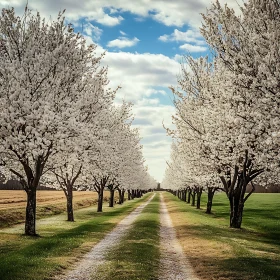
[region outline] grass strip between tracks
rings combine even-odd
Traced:
[[[92,279],[105,280],[153,280],[158,279],[158,273],[160,254],[160,247],[159,249],[160,239],[159,233],[160,227],[160,216],[159,209],[160,205],[159,194],[156,194],[152,201],[145,207],[143,211],[133,224],[127,235],[123,237],[122,241],[108,252],[105,264],[101,266],[96,274],[92,275]]]

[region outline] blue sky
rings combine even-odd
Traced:
[[[114,88],[120,85],[122,87],[117,94],[117,101],[123,99],[134,103],[135,127],[138,127],[142,138],[143,152],[151,175],[160,182],[163,177],[170,151],[171,140],[167,135],[162,125],[163,121],[168,128],[172,126],[171,116],[175,111],[171,101],[172,97],[169,86],[176,85],[177,78],[180,73],[180,64],[183,55],[189,54],[195,57],[203,56],[208,54],[207,47],[199,32],[199,27],[202,20],[200,13],[205,12],[211,1],[207,0],[124,0],[28,0],[29,8],[40,12],[42,16],[55,18],[59,10],[66,9],[66,20],[74,25],[75,30],[82,32],[86,37],[89,44],[94,43],[98,45],[98,52],[106,51],[106,55],[103,61],[104,65],[108,65],[109,73],[110,87]],[[14,7],[17,13],[22,15],[27,0],[0,0],[1,8],[9,6]],[[222,4],[226,3],[237,10],[238,5],[236,0],[220,0]]]

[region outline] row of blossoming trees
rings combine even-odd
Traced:
[[[230,227],[241,228],[244,204],[254,190],[254,182],[266,183],[271,182],[278,183],[279,179],[280,109],[280,5],[278,0],[248,0],[241,9],[241,15],[237,16],[234,11],[226,6],[222,7],[217,0],[203,16],[204,21],[201,32],[213,53],[213,60],[206,57],[195,59],[187,55],[186,62],[182,66],[182,74],[177,87],[172,88],[176,110],[173,120],[176,128],[166,130],[174,139],[171,156],[165,175],[164,184],[166,188],[180,189],[179,195],[185,201],[197,195],[198,208],[202,190],[206,189],[208,193],[208,213],[211,212],[212,199],[216,189],[221,188],[226,192],[230,206]],[[251,192],[245,192],[250,186]]]
[[[63,190],[67,199],[68,221],[74,221],[72,202],[74,188],[94,190],[98,192],[98,211],[102,211],[103,192],[106,187],[111,192],[110,205],[114,203],[114,191],[118,189],[121,203],[125,190],[134,189],[128,196],[135,195],[134,190],[144,187],[153,189],[156,185],[154,180],[150,177],[144,164],[138,131],[132,127],[131,104],[126,103],[116,106],[114,102],[116,90],[108,89],[107,68],[100,65],[104,54],[97,55],[95,45],[87,46],[82,34],[75,33],[71,25],[65,25],[64,14],[60,13],[55,21],[46,22],[38,12],[35,16],[27,7],[23,16],[16,16],[13,8],[1,10],[0,23],[0,137],[1,171],[8,177],[12,174],[18,178],[27,194],[25,233],[29,235],[35,235],[36,205],[36,191],[39,184],[43,183]]]

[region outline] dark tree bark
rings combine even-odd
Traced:
[[[220,177],[222,182],[224,186],[224,190],[226,193],[230,203],[230,227],[235,228],[241,228],[242,222],[244,205],[247,200],[255,190],[254,184],[253,184],[252,180],[265,171],[262,169],[253,169],[253,162],[249,157],[247,149],[245,152],[245,159],[243,159],[243,166],[240,171],[238,166],[235,167],[232,178],[229,170],[227,175],[227,179],[223,176]],[[246,188],[250,182],[252,186],[252,190],[245,196]]]
[[[111,189],[110,190],[110,194],[109,203],[109,207],[113,207],[114,205],[114,199],[115,189],[113,188]]]
[[[72,169],[72,175],[71,179],[68,173],[65,174],[65,177],[58,173],[54,170],[53,171],[60,186],[64,193],[66,198],[67,212],[67,221],[69,221],[73,222],[74,220],[73,200],[73,191],[74,185],[77,179],[81,173],[82,168],[82,164],[74,176],[74,169]]]
[[[124,200],[124,198],[125,190],[120,188],[118,188],[119,198],[119,204],[123,204]]]
[[[177,196],[180,200],[180,190],[177,190]]]
[[[131,190],[128,190],[128,200],[131,200]]]
[[[73,190],[72,186],[67,190],[68,194],[66,195],[67,203],[67,221],[72,221],[73,223],[74,219],[73,202]]]
[[[192,192],[190,187],[188,187],[188,194],[187,203],[190,204]]]
[[[131,192],[131,199],[134,200],[135,196],[135,192],[134,188]]]
[[[119,196],[118,200],[118,204],[121,204],[121,189],[120,188],[116,189],[118,190],[118,196]]]
[[[95,184],[94,183],[94,188],[96,191],[98,195],[97,212],[102,212],[103,210],[103,202],[104,190],[109,179],[109,176],[104,176],[99,182],[97,178],[94,178]]]
[[[208,196],[207,205],[206,213],[209,214],[213,213],[212,212],[212,208],[213,200],[215,193],[218,190],[220,190],[224,191],[225,190],[219,187],[207,187],[207,192]]]
[[[107,186],[110,192],[109,205],[109,207],[114,207],[115,190],[117,190],[119,186],[119,184],[114,182],[113,183],[108,186]]]
[[[211,214],[213,199],[215,192],[216,188],[212,187],[208,187],[207,190],[208,188],[208,196],[207,207],[206,212],[207,214]]]
[[[191,206],[195,206],[196,194],[196,189],[194,188],[192,188],[191,196],[192,200]]]
[[[25,176],[14,170],[10,168],[10,171],[18,177],[21,184],[27,195],[26,213],[25,226],[25,234],[31,236],[36,236],[36,194],[45,164],[51,152],[52,144],[44,156],[38,156],[36,161],[34,170],[32,170],[28,163],[28,160],[23,160],[21,156],[14,150],[10,146],[10,150],[13,151],[18,158],[23,167],[25,174]]]
[[[33,189],[28,189],[27,194],[27,203],[26,210],[25,229],[25,234],[28,235],[35,236],[36,234],[36,190],[37,192],[36,188],[31,188]]]
[[[97,212],[102,212],[103,210],[103,204],[104,188],[102,187],[101,186],[98,192],[98,199],[97,208]]]
[[[197,192],[196,190],[197,194],[197,204],[196,202],[197,206],[197,209],[200,209],[201,202],[201,198],[203,189],[202,187],[197,187]]]
[[[125,203],[124,202],[125,189],[122,189],[121,194],[121,204]]]
[[[183,189],[182,193],[183,192],[182,196],[182,200],[185,202],[186,202],[187,196],[187,189],[185,189],[187,188]]]

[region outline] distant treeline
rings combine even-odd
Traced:
[[[264,187],[260,185],[255,185],[255,193],[280,193],[280,185],[275,184],[271,184],[266,187]],[[249,183],[246,191],[249,192],[252,188]]]
[[[16,180],[9,180],[5,183],[0,183],[0,190],[22,190],[22,187],[20,183]],[[270,185],[266,188],[260,185],[255,185],[256,190],[254,191],[257,193],[280,193],[280,185],[275,185],[277,184],[273,185]],[[44,186],[40,185],[38,188],[38,190],[56,190],[52,188],[48,188]],[[251,189],[250,183],[247,187],[247,191],[248,193]],[[158,184],[157,190],[164,190],[160,188],[160,184]]]
[[[21,190],[23,189],[19,181],[15,180],[11,179],[13,180],[9,180],[5,183],[0,183],[0,190]],[[40,185],[39,184],[38,190],[53,190],[55,189],[48,188],[44,186]]]

